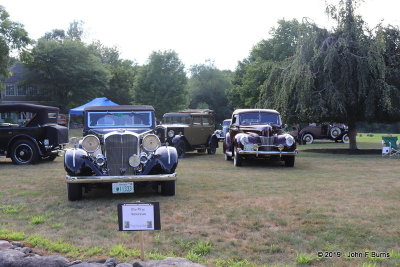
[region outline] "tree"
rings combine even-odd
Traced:
[[[31,43],[27,33],[24,29],[22,24],[9,20],[9,15],[2,5],[0,5],[0,77],[7,78],[10,74],[8,68],[10,65],[10,51],[14,49],[21,50],[26,46]],[[0,84],[0,90],[2,85]]]
[[[131,103],[133,99],[131,94],[137,71],[137,65],[133,61],[120,59],[120,55],[118,50],[114,47],[110,48],[103,45],[98,41],[90,45],[90,49],[100,58],[101,62],[109,71],[111,75],[108,88],[106,88],[104,92],[104,96],[116,103],[123,105],[124,104],[126,105]]]
[[[31,52],[31,60],[25,64],[31,72],[31,74],[28,80],[32,83],[45,90],[44,98],[53,101],[64,110],[82,104],[95,97],[102,96],[105,89],[107,89],[110,77],[109,71],[102,65],[100,60],[85,44],[78,40],[67,37],[63,39],[57,35],[56,39],[41,38]]]
[[[258,106],[260,96],[263,85],[269,77],[272,70],[286,60],[295,54],[297,45],[300,38],[299,34],[299,30],[304,27],[304,23],[300,23],[295,19],[288,21],[279,19],[277,28],[272,28],[270,32],[271,38],[263,40],[254,46],[249,56],[238,64],[233,81],[234,87],[228,91],[228,96],[230,103],[233,107],[252,108]]]
[[[361,17],[355,15],[355,9],[357,2],[352,0],[341,0],[338,7],[328,6],[328,14],[337,21],[337,26],[332,32],[319,28],[310,22],[302,31],[300,36],[302,36],[295,54],[287,64],[277,72],[275,76],[265,83],[260,98],[260,104],[265,107],[273,105],[285,110],[288,121],[326,121],[346,123],[349,127],[350,149],[357,149],[356,139],[357,127],[357,122],[364,121],[388,121],[399,117],[399,101],[400,97],[399,88],[388,83],[385,76],[386,68],[384,57],[384,41],[368,29]]]
[[[160,51],[152,53],[149,58],[148,64],[141,66],[136,77],[133,92],[133,103],[151,105],[155,108],[157,118],[161,118],[164,113],[181,109],[186,107],[187,103],[186,94],[187,96],[186,87],[187,79],[183,64],[178,57],[177,53],[171,50],[162,52]]]
[[[190,70],[191,74],[188,84],[188,89],[190,101],[189,108],[208,108],[214,110],[216,115],[216,121],[218,122],[230,117],[232,110],[228,103],[228,100],[226,95],[226,91],[232,88],[231,78],[232,74],[229,72],[224,72],[219,70],[212,63],[199,65],[192,66]]]

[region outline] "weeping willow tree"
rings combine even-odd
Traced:
[[[287,121],[295,122],[304,121],[326,121],[346,123],[349,127],[350,149],[357,149],[356,137],[357,133],[357,123],[363,121],[389,121],[399,117],[399,108],[396,104],[400,98],[399,88],[388,83],[385,78],[386,66],[384,55],[385,43],[378,32],[369,30],[360,16],[354,15],[358,3],[353,0],[342,0],[337,7],[333,6],[327,6],[327,12],[336,22],[336,27],[331,31],[320,28],[311,23],[302,28],[301,37],[296,53],[290,58],[275,67],[266,81],[260,94],[259,106],[266,107],[274,107],[281,111]]]

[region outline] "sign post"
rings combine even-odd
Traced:
[[[140,231],[140,240],[141,256],[141,260],[144,261],[144,250],[143,231],[160,230],[161,228],[159,202],[138,202],[132,203],[118,204],[118,215],[119,231]]]

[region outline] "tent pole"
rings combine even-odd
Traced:
[[[70,114],[67,115],[69,115],[68,118],[68,130],[70,130]]]

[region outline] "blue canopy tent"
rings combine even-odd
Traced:
[[[96,98],[85,104],[81,106],[71,109],[70,108],[69,114],[72,115],[83,115],[83,111],[85,107],[92,106],[102,106],[115,105],[119,105],[106,98],[107,97],[102,97],[100,98]]]
[[[96,98],[87,103],[83,105],[69,110],[69,117],[71,116],[72,115],[83,115],[83,111],[85,107],[92,106],[103,106],[118,105],[107,98],[105,97],[99,97],[101,98]],[[68,123],[68,127],[69,129],[69,124],[70,118],[69,118]]]

